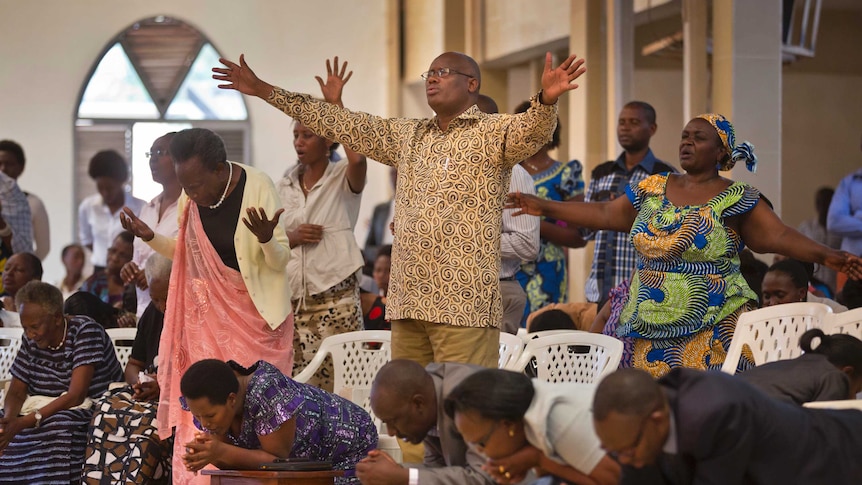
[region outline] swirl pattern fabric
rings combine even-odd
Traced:
[[[522,263],[516,278],[527,294],[527,303],[522,320],[524,322],[529,314],[547,305],[554,303],[563,303],[567,301],[567,261],[565,248],[542,238],[540,245],[539,254],[536,260]],[[566,201],[584,193],[583,168],[579,161],[573,160],[567,163],[554,162],[548,169],[533,176],[537,196],[544,199],[558,201]],[[557,223],[551,219],[544,219],[548,222]]]
[[[684,361],[708,361],[716,339],[720,341],[720,348],[730,344],[728,340],[706,338],[716,332],[733,334],[737,311],[757,296],[748,286],[739,270],[739,252],[744,247],[741,237],[725,223],[726,218],[751,211],[759,200],[759,192],[746,184],[736,181],[703,205],[677,207],[666,198],[667,174],[652,176],[628,188],[627,193],[638,213],[630,234],[631,241],[639,255],[638,267],[633,277],[629,300],[623,310],[617,335],[647,340],[652,348],[663,349],[654,356],[659,360],[670,359],[674,367]],[[680,359],[670,358],[688,348],[693,341],[699,342],[699,350],[703,355]],[[635,362],[637,366],[638,350],[644,348],[642,343],[635,346]]]
[[[499,283],[502,210],[509,183],[512,166],[533,154],[550,140],[556,121],[556,105],[544,106],[534,96],[529,110],[520,114],[484,114],[473,105],[449,123],[445,131],[441,130],[436,119],[387,119],[344,109],[308,96],[275,88],[267,101],[322,136],[339,142],[368,157],[398,169],[395,203],[395,238],[387,306],[387,320],[412,319],[464,327],[498,327],[503,317]]]

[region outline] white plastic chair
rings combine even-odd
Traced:
[[[862,307],[839,313],[832,313],[827,315],[824,320],[821,327],[825,334],[841,333],[848,334],[862,340]]]
[[[371,416],[379,431],[378,448],[392,456],[399,464],[401,460],[401,452],[396,438],[387,434],[382,422],[374,416],[370,403],[371,384],[380,368],[391,360],[391,332],[386,330],[349,332],[325,338],[311,362],[297,375],[292,378],[301,383],[307,382],[324,362],[327,356],[331,356],[334,370],[334,393],[352,401],[366,410]]]
[[[391,359],[391,331],[355,331],[328,337],[323,340],[319,349],[309,364],[292,379],[303,383],[307,382],[324,362],[328,354],[332,358],[334,370],[334,393],[342,396],[361,406],[371,414],[370,400],[369,402],[371,384],[379,369]]]
[[[575,332],[582,332],[584,331],[573,329],[555,329],[553,330],[548,330],[529,333],[525,331],[524,333],[519,333],[518,336],[523,342],[526,346],[530,341],[543,336],[565,334]]]
[[[730,374],[735,374],[744,346],[750,348],[756,366],[775,361],[794,358],[803,354],[799,344],[799,339],[806,330],[821,327],[823,320],[833,311],[825,304],[809,302],[801,302],[776,305],[743,313],[739,317],[726,358],[721,370]]]
[[[20,348],[23,340],[23,329],[14,327],[0,327],[0,407],[2,407],[5,397],[6,388],[11,381],[11,377],[10,370]]]
[[[130,357],[134,340],[137,332],[137,328],[110,328],[105,330],[113,344],[115,353],[122,369],[125,369]]]
[[[543,381],[558,382],[597,383],[601,377],[618,369],[624,347],[621,341],[605,335],[579,331],[564,331],[557,333],[538,336],[528,342],[518,360],[507,369],[522,373],[534,357],[536,361],[537,377]]]
[[[498,368],[505,369],[510,362],[518,359],[524,347],[524,342],[519,336],[501,331],[500,334],[500,340],[499,355]]]

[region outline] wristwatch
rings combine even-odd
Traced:
[[[35,426],[36,428],[40,427],[41,419],[42,421],[42,416],[39,410],[37,410],[34,412],[35,422]]]

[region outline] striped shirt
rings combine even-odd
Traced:
[[[538,255],[540,243],[540,217],[528,215],[513,216],[514,209],[503,211],[501,243],[501,262],[500,279],[512,277],[518,272],[522,261],[534,261]],[[514,165],[512,172],[509,191],[535,195],[535,188],[533,180],[528,171],[519,165]]]

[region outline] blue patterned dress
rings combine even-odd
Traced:
[[[522,321],[523,327],[528,314],[549,304],[566,302],[568,290],[566,249],[541,238],[539,253],[536,261],[522,263],[520,271],[516,275],[517,280],[525,291],[527,296],[527,303]],[[567,201],[584,192],[585,186],[582,175],[583,167],[579,161],[573,160],[565,164],[556,161],[547,170],[533,175],[537,196],[544,199],[558,201]],[[559,223],[555,220],[544,218],[548,223]]]
[[[115,355],[113,345],[101,325],[87,317],[79,316],[68,316],[68,332],[63,346],[58,350],[39,349],[31,340],[25,338],[11,369],[12,376],[27,384],[27,394],[56,397],[69,390],[73,369],[83,365],[92,365],[95,370],[86,396],[92,399],[98,399],[111,382],[123,381],[123,373]],[[93,413],[92,409],[72,409],[60,411],[44,418],[38,428],[27,428],[18,433],[0,456],[0,484],[61,484],[80,483],[84,459],[88,427]]]
[[[630,295],[621,315],[616,335],[634,337],[633,365],[660,377],[675,367],[718,369],[723,364],[738,316],[757,297],[746,283],[739,269],[739,253],[744,247],[741,236],[725,224],[725,219],[746,213],[754,208],[760,197],[759,191],[746,184],[735,182],[703,205],[676,207],[666,197],[667,173],[652,176],[627,188],[627,194],[638,213],[629,237],[639,256],[638,266],[631,283]],[[747,359],[742,359],[739,365],[743,369],[752,365]]]
[[[291,418],[296,417],[296,428],[294,444],[290,456],[318,461],[332,461],[334,469],[345,471],[345,477],[336,479],[338,485],[360,484],[355,475],[355,464],[367,455],[369,451],[376,448],[378,439],[377,429],[368,413],[359,406],[341,397],[312,386],[294,381],[268,362],[259,361],[247,370],[231,360],[229,365],[242,374],[251,375],[246,392],[241,430],[238,436],[226,435],[227,441],[236,446],[248,449],[259,449],[261,445],[258,436],[270,434]]]

